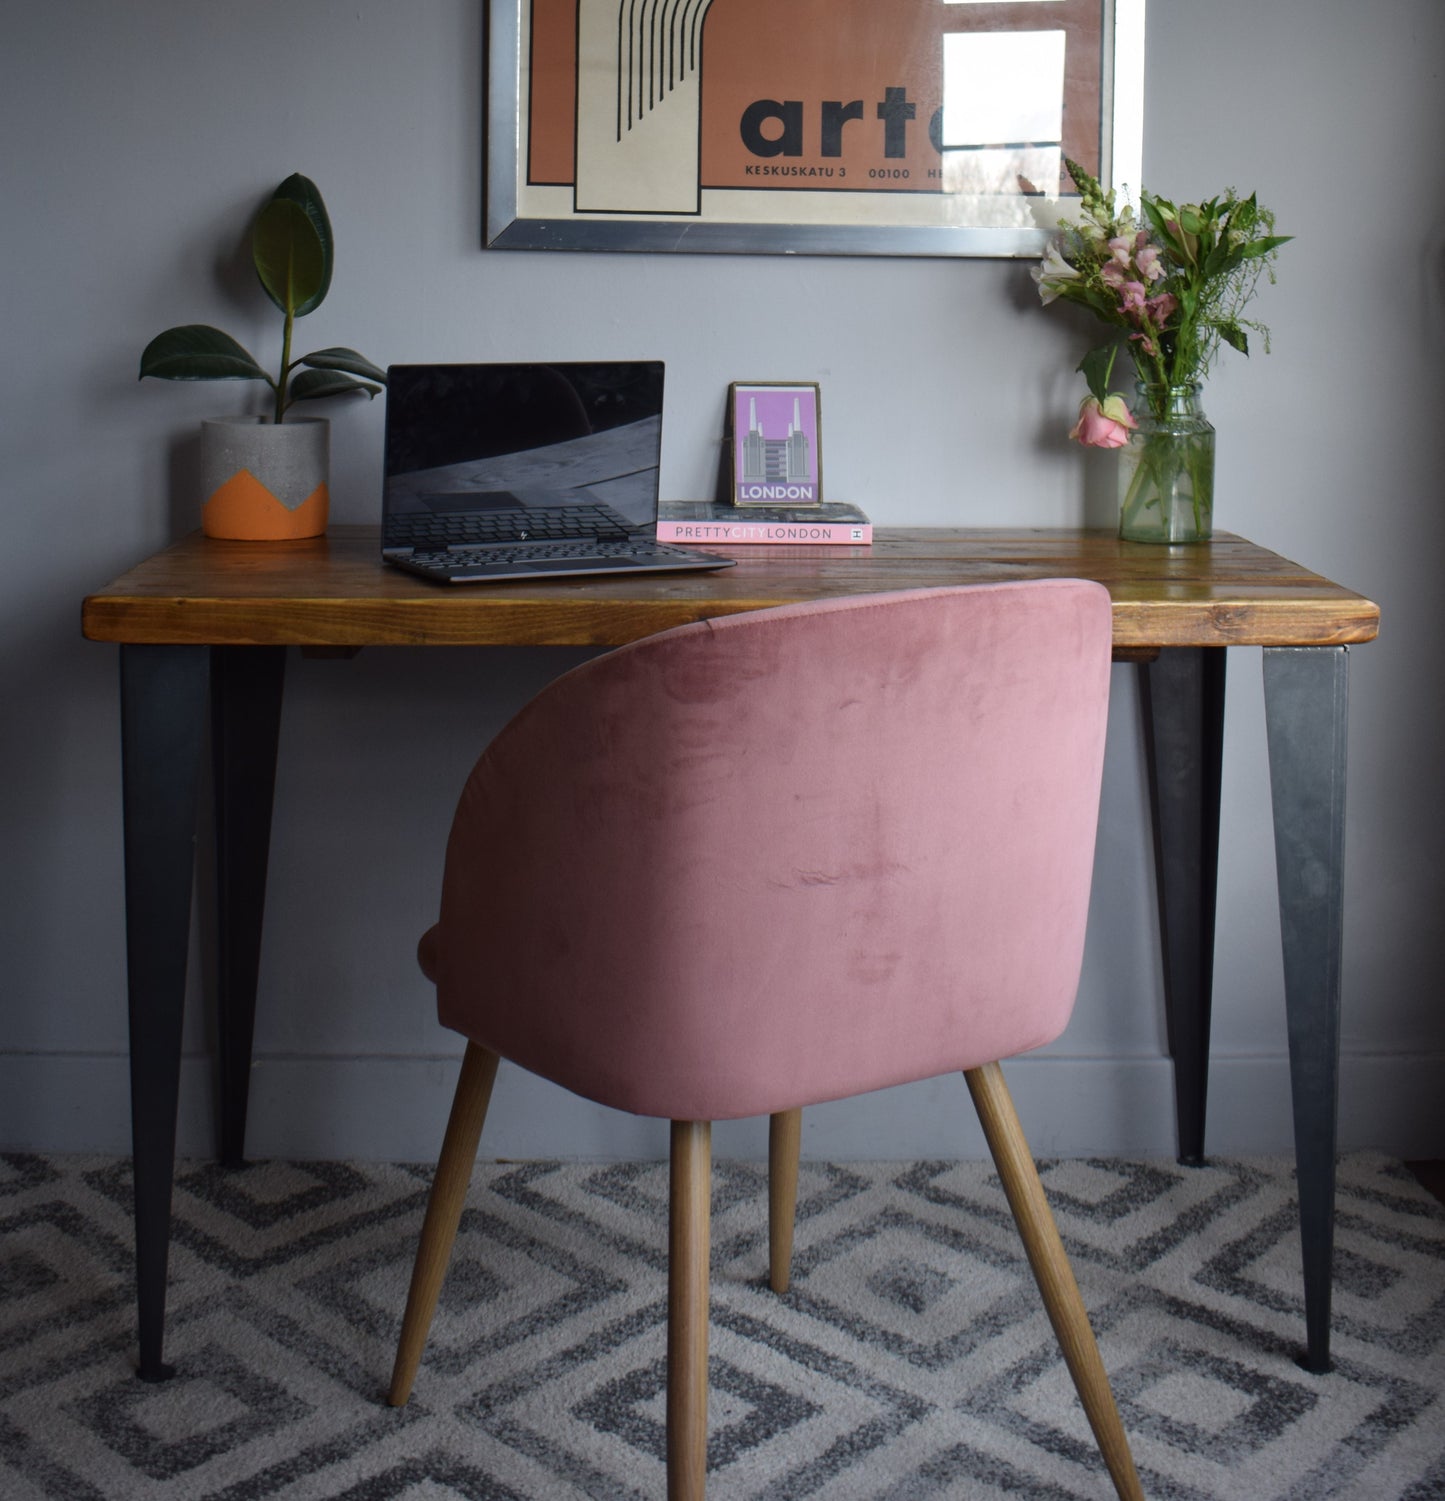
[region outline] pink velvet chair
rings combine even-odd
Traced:
[[[493,740],[464,787],[448,847],[439,921],[421,943],[422,967],[436,983],[440,1020],[469,1039],[414,1270],[389,1400],[407,1402],[449,1259],[499,1058],[504,1058],[592,1100],[672,1122],[666,1473],[670,1498],[702,1498],[706,1471],[710,1121],[771,1115],[771,1282],[788,1287],[802,1106],[959,1070],[965,1074],[1048,1312],[1119,1495],[1142,1494],[1096,1344],[997,1061],[1058,1037],[1073,1008],[1086,923],[1106,716],[1111,633],[1108,593],[1093,582],[1052,580],[874,595],[746,613],[668,630],[581,665],[546,688]]]

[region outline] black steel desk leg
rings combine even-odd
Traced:
[[[140,1377],[153,1382],[173,1374],[162,1358],[184,1002],[194,866],[197,791],[204,727],[208,671],[207,648],[198,646],[125,645],[121,647],[122,750],[127,950]]]
[[[285,661],[283,647],[211,648],[212,739],[217,880],[219,1138],[221,1163],[232,1168],[243,1164],[266,879]]]
[[[1168,1041],[1174,1068],[1178,1160],[1185,1165],[1200,1165],[1204,1151],[1216,908],[1226,651],[1222,648],[1165,648],[1155,661],[1140,666],[1140,687],[1152,812]]]
[[[1348,667],[1347,648],[1267,648],[1264,653],[1264,684],[1281,919],[1306,1309],[1307,1351],[1302,1364],[1314,1373],[1330,1370],[1329,1356],[1339,1058]]]

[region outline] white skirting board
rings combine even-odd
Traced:
[[[254,1068],[246,1153],[255,1158],[432,1161],[440,1145],[462,1048],[459,1038],[455,1057],[259,1057]],[[1053,1055],[1015,1060],[1004,1067],[1031,1145],[1039,1157],[1173,1156],[1172,1067],[1166,1058],[1095,1059]],[[129,1063],[123,1055],[0,1054],[0,1151],[127,1153],[129,1149]],[[962,1080],[949,1077],[813,1108],[804,1114],[804,1156],[837,1161],[983,1157],[987,1153]],[[609,1111],[504,1065],[482,1142],[483,1158],[618,1160],[663,1158],[667,1150],[666,1125]],[[1345,1054],[1341,1061],[1339,1149],[1376,1149],[1407,1160],[1445,1157],[1445,1055]],[[1281,1056],[1216,1058],[1212,1061],[1206,1151],[1220,1157],[1293,1151],[1287,1060]],[[201,1054],[184,1058],[177,1152],[186,1158],[213,1154],[211,1065]],[[713,1144],[717,1157],[765,1158],[766,1122],[720,1123]]]

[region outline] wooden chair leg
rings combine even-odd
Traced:
[[[795,1224],[802,1113],[800,1109],[773,1113],[770,1119],[769,1152],[769,1212],[770,1286],[775,1293],[783,1294],[789,1290]]]
[[[433,1181],[415,1262],[388,1397],[390,1406],[403,1406],[408,1401],[448,1266],[474,1164],[500,1058],[495,1054],[470,1041],[465,1052],[441,1152]]]
[[[710,1123],[674,1121],[671,1126],[667,1399],[667,1501],[703,1501],[706,1485],[708,1368],[711,1140]]]
[[[1119,1497],[1126,1501],[1143,1501],[1143,1494],[1127,1440],[1087,1314],[999,1065],[989,1064],[964,1073],[1044,1303],[1083,1406]]]

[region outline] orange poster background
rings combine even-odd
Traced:
[[[903,5],[847,0],[715,0],[704,30],[702,180],[709,187],[751,188],[836,186],[859,190],[900,185],[913,190],[940,185],[926,176],[941,164],[928,139],[928,120],[942,100],[941,16],[960,8],[925,0]],[[804,155],[760,158],[745,148],[738,128],[745,109],[757,99],[802,102]],[[905,126],[906,157],[889,160],[883,153],[884,125],[875,112],[889,86],[904,88],[915,113]],[[821,156],[821,105],[824,100],[863,103],[863,116],[842,126],[842,157]],[[748,167],[815,167],[846,171],[846,179],[797,179],[749,174]],[[909,171],[908,179],[869,179],[868,171]],[[766,134],[777,135],[777,122],[768,123]]]
[[[532,0],[532,48],[528,66],[530,100],[526,178],[532,184],[573,184],[575,171],[575,130],[577,46],[577,0]]]
[[[1011,30],[1063,30],[1067,34],[1063,123],[1064,151],[1097,174],[1100,161],[1102,6],[1099,0],[1051,0],[1047,3],[947,4],[940,0],[713,0],[703,27],[701,186],[750,189],[816,187],[848,190],[937,191],[939,158],[929,139],[929,119],[940,104],[943,32]],[[576,0],[532,0],[528,182],[564,184],[574,180]],[[739,126],[745,109],[758,99],[797,100],[803,104],[804,156],[757,157],[743,145]],[[884,126],[876,112],[889,87],[904,88],[916,111],[906,127],[907,154],[903,159],[884,156]],[[821,103],[863,101],[864,116],[843,126],[841,158],[820,155]],[[752,174],[747,168],[767,165],[845,168],[847,178],[808,179]],[[869,172],[908,170],[907,179],[870,177]],[[770,120],[764,132],[776,136],[780,126]]]

